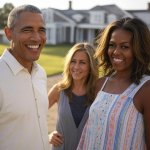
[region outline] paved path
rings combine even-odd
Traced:
[[[54,105],[54,106],[49,109],[48,116],[48,127],[49,133],[55,129],[56,122],[57,116],[57,104]],[[56,83],[61,79],[61,75],[59,74],[60,75],[56,75],[48,77],[48,90]]]
[[[55,75],[48,77],[48,90],[56,83],[61,79],[62,75],[60,74],[56,75]]]

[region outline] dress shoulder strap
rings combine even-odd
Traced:
[[[60,94],[58,103],[58,107],[63,104],[66,99],[67,99],[65,94],[64,90],[59,92],[61,93]]]
[[[135,95],[144,84],[145,83],[149,80],[150,80],[150,76],[145,75],[144,77],[143,75],[143,79],[142,77],[140,84],[136,86],[134,90],[131,92],[130,96],[132,99]]]
[[[101,91],[102,91],[107,82],[109,78],[110,77],[106,77],[106,78],[100,90]]]

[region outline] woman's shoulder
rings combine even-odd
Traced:
[[[136,87],[141,90],[138,90],[142,92],[141,93],[147,92],[145,91],[150,91],[150,76],[146,76],[148,75],[145,76],[141,79],[140,84]],[[149,92],[147,93],[150,94]]]
[[[101,77],[97,80],[96,85],[96,92],[98,92],[102,87],[107,77]]]
[[[60,94],[59,86],[60,85],[56,84],[55,85],[54,84],[50,90],[49,91],[48,93],[49,103],[50,108],[54,103],[58,102]]]
[[[50,90],[51,91],[56,93],[59,92],[59,84],[57,83],[55,84],[54,84]]]
[[[147,80],[143,81],[143,84],[142,82],[141,87],[139,91],[143,94],[142,95],[147,92],[147,94],[149,94],[150,96],[150,78]],[[140,86],[140,85],[139,84],[139,86]]]
[[[150,99],[149,101],[150,93],[150,78],[144,79],[145,77],[142,79],[141,80],[141,81],[139,85],[138,84],[136,88],[135,88],[133,93],[134,99],[135,104],[139,111],[143,113],[143,110],[146,110],[147,106],[149,110],[150,104]]]

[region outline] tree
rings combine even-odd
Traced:
[[[2,29],[6,26],[7,22],[7,19],[10,12],[14,7],[12,3],[5,3],[3,7],[4,8],[0,8],[0,21],[1,19],[0,24],[0,29]]]

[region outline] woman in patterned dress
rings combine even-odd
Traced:
[[[99,79],[99,91],[96,98],[92,104],[89,111],[89,118],[84,128],[77,150],[143,150],[145,149],[150,150],[150,35],[149,30],[146,24],[140,20],[135,18],[124,18],[114,22],[110,24],[104,29],[99,37],[97,50],[96,51],[96,58],[100,58],[100,67],[103,67],[104,71],[104,76]]]

